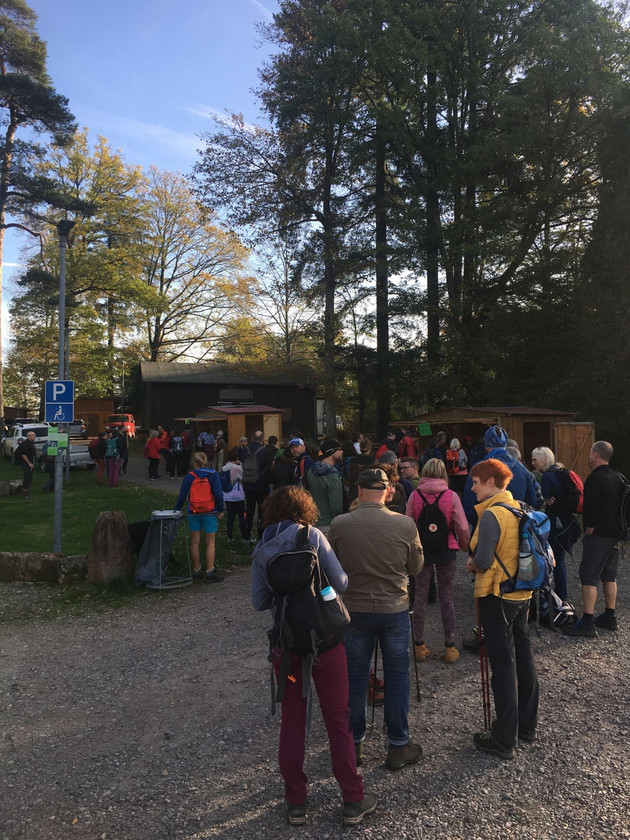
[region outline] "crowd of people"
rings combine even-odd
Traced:
[[[377,675],[371,666],[376,644],[381,655],[384,683],[380,683],[388,745],[385,764],[392,772],[420,761],[423,748],[413,740],[408,726],[410,650],[420,664],[431,655],[425,640],[426,606],[435,587],[445,641],[440,657],[449,666],[459,661],[454,593],[458,551],[467,552],[466,571],[473,575],[478,627],[492,671],[494,717],[487,731],[473,733],[474,748],[505,760],[514,759],[516,745],[536,739],[539,689],[528,626],[532,590],[507,591],[505,585],[519,566],[519,517],[513,513],[523,505],[546,511],[551,522],[550,542],[555,558],[555,589],[562,601],[570,597],[565,558],[582,534],[563,474],[567,472],[548,447],[537,447],[531,454],[532,471],[523,463],[518,445],[500,426],[490,427],[481,440],[450,438],[441,431],[422,452],[410,429],[390,433],[378,444],[361,435],[342,443],[331,436],[311,445],[296,431],[284,444],[258,431],[229,448],[222,432],[157,429],[151,431],[145,450],[151,479],[158,478],[161,461],[170,478],[183,478],[175,509],[187,505],[194,579],[216,584],[224,579],[215,569],[215,534],[225,512],[227,540],[234,541],[236,524],[241,541],[252,549],[252,603],[257,610],[271,610],[276,622],[278,606],[267,572],[269,560],[279,552],[291,550],[303,528],[330,585],[342,597],[350,618],[344,639],[321,647],[309,665],[329,737],[332,769],[342,791],[344,823],[355,826],[378,806],[375,794],[365,791],[361,775],[368,697],[375,698]],[[621,478],[609,465],[613,452],[611,444],[598,440],[590,450],[591,473],[583,487],[583,558],[580,566],[583,612],[579,620],[562,628],[565,635],[594,638],[599,630],[617,630],[616,604]],[[306,821],[307,782],[304,767],[307,696],[302,682],[304,659],[294,653],[283,690],[279,756],[288,821],[297,826]],[[120,435],[99,438],[99,481],[106,472],[113,487],[117,483]],[[598,581],[602,582],[606,609],[598,615],[595,610]],[[284,679],[279,649],[270,651],[277,677]],[[201,555],[201,534],[205,534],[205,555]]]

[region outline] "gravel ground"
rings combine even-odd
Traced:
[[[282,786],[276,762],[279,719],[271,719],[265,633],[270,619],[250,608],[248,570],[234,569],[222,585],[199,585],[163,595],[147,592],[122,609],[49,619],[12,620],[0,626],[0,839],[5,840],[97,840],[169,840],[173,838],[334,838],[341,837],[488,840],[500,837],[544,840],[630,837],[630,753],[628,560],[621,564],[618,634],[601,632],[598,640],[572,640],[543,628],[534,642],[540,672],[541,709],[538,739],[509,763],[474,751],[470,737],[483,726],[478,657],[465,653],[452,667],[442,663],[438,607],[430,607],[427,643],[437,656],[419,665],[422,701],[416,703],[412,672],[411,730],[426,752],[421,763],[393,774],[386,770],[381,710],[366,741],[363,773],[366,787],[379,795],[379,809],[356,828],[342,827],[339,791],[331,774],[326,738],[318,711],[314,715],[306,767],[312,782],[306,826],[288,827],[282,810]],[[0,608],[13,614],[51,597],[45,586],[0,585]],[[456,584],[461,636],[472,624],[471,585],[462,567]],[[578,593],[577,558],[570,563],[570,591]]]

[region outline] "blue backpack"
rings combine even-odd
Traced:
[[[233,484],[230,478],[230,469],[225,469],[220,472],[220,479],[222,488],[224,493],[230,492],[234,487],[238,483],[239,479]]]
[[[500,584],[500,593],[505,594],[525,590],[536,590],[549,584],[555,562],[553,555],[548,543],[550,528],[550,520],[545,512],[532,509],[523,502],[518,509],[502,502],[496,505],[511,511],[519,520],[519,565],[515,575],[510,575],[495,551],[494,556],[509,579]]]

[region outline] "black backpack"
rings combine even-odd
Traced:
[[[291,654],[303,657],[303,696],[310,697],[310,678],[313,660],[318,654],[331,649],[342,641],[349,616],[339,597],[334,601],[324,601],[321,592],[329,583],[320,566],[316,548],[308,542],[310,530],[307,526],[300,528],[293,548],[276,554],[268,560],[266,568],[267,580],[274,592],[275,606],[275,624],[268,633],[271,653],[278,648],[281,656],[281,666],[277,681],[277,692],[272,693],[272,712],[276,703],[282,700],[287,678],[291,672]]]
[[[16,466],[20,466],[24,463],[22,456],[24,454],[23,449],[23,445],[21,442],[14,451],[13,458],[13,464]]]
[[[258,456],[259,449],[254,453],[249,452],[243,461],[242,470],[243,468],[242,483],[245,486],[249,486],[257,484],[261,476],[261,465]]]
[[[554,505],[550,508],[551,512],[564,511],[571,513],[576,513],[580,507],[581,495],[579,488],[572,479],[570,471],[565,468],[558,468],[555,472],[559,479],[564,492],[562,498],[556,500]]]
[[[449,528],[446,517],[439,506],[439,500],[446,491],[437,494],[434,501],[430,504],[418,487],[416,491],[423,501],[423,507],[416,523],[423,548],[426,552],[433,553],[444,551],[448,549],[448,542]]]

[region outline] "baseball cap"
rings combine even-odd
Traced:
[[[367,489],[375,489],[384,490],[389,488],[389,481],[386,472],[379,468],[371,468],[363,471],[359,474],[357,484],[361,487]]]
[[[300,438],[294,438],[289,441],[288,446],[305,446],[304,441]]]

